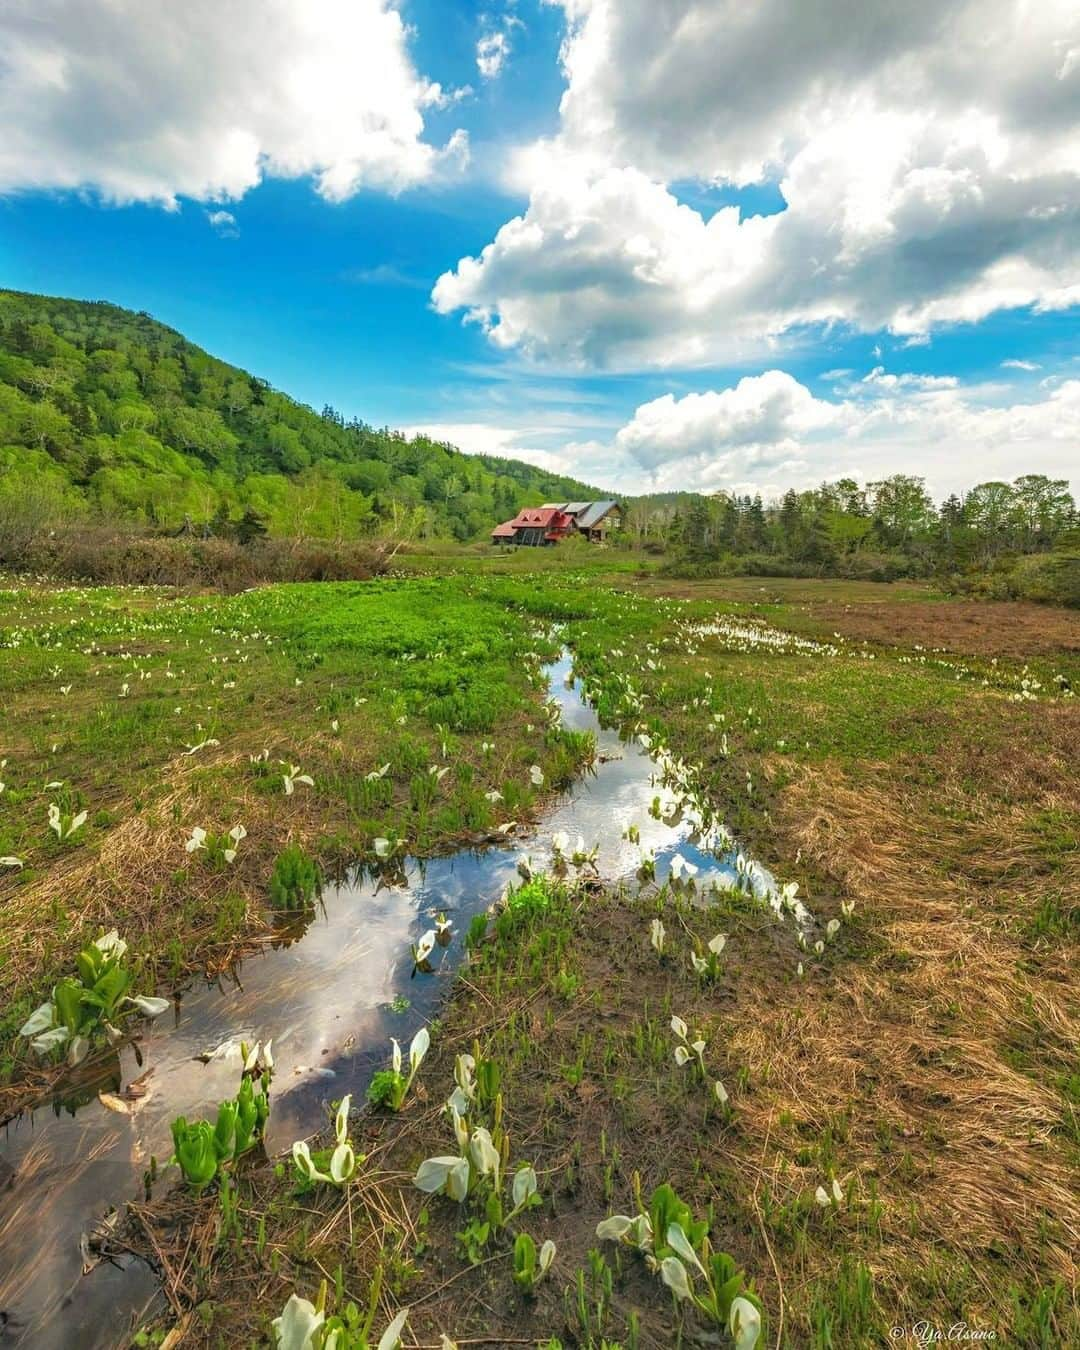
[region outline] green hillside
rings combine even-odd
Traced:
[[[407,519],[418,532],[472,540],[525,504],[601,495],[596,488],[513,460],[463,453],[450,446],[346,420],[329,406],[319,414],[246,372],[216,359],[152,317],[111,305],[0,291],[0,509],[47,496],[53,518],[84,514],[127,519],[166,529],[254,511],[275,534],[331,538],[352,537],[383,522]]]

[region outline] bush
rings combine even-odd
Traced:
[[[1008,577],[1008,585],[1017,598],[1035,602],[1080,608],[1080,553],[1056,552],[1047,554],[1025,556],[1018,559]]]
[[[154,535],[110,526],[83,525],[51,532],[40,532],[31,540],[0,536],[0,565],[66,579],[106,585],[139,584],[213,588],[225,592],[237,592],[267,581],[366,580],[386,570],[380,549],[375,541],[348,541],[337,544],[258,537],[246,546],[233,539]]]

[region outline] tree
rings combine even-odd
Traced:
[[[1069,527],[1076,515],[1076,508],[1067,480],[1049,478],[1041,474],[1028,474],[1017,478],[1013,485],[1015,511],[1019,525],[1025,535],[1025,542],[1036,548],[1049,548],[1057,535]]]
[[[935,519],[933,502],[926,491],[924,479],[896,473],[888,478],[867,484],[871,499],[875,526],[887,546],[902,545],[928,529]]]

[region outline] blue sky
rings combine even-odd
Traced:
[[[963,32],[897,22],[848,52],[838,21],[832,44],[808,35],[798,70],[748,69],[776,36],[754,31],[754,6],[736,32],[703,0],[678,0],[695,44],[653,22],[644,0],[476,5],[463,0],[410,0],[395,12],[379,0],[328,0],[301,13],[301,0],[278,0],[259,11],[266,38],[223,31],[223,7],[196,0],[169,33],[152,5],[115,31],[104,4],[43,0],[31,24],[0,17],[0,117],[7,127],[31,90],[35,110],[0,160],[0,284],[146,309],[203,346],[318,408],[327,402],[376,424],[432,429],[468,449],[513,452],[624,492],[677,486],[774,492],[844,473],[921,472],[939,495],[986,478],[1035,471],[1076,476],[1080,420],[1077,78],[1068,57],[1069,7],[1051,0],[1035,37],[1004,34],[1012,83],[1022,93],[1053,58],[1058,101],[1032,129],[1002,80],[967,89],[964,109],[953,105],[949,47]],[[892,66],[918,53],[927,75],[909,105],[897,104]],[[349,64],[361,50],[372,63],[364,76]]]

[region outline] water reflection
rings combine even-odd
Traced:
[[[597,734],[597,768],[558,800],[530,841],[424,861],[408,858],[392,880],[358,873],[326,892],[314,919],[296,942],[270,942],[230,978],[185,992],[175,1017],[163,1016],[94,1077],[69,1086],[66,1097],[9,1123],[0,1143],[0,1176],[4,1205],[0,1225],[0,1344],[47,1350],[107,1350],[127,1343],[127,1330],[155,1294],[151,1273],[137,1264],[125,1271],[105,1263],[84,1276],[80,1238],[113,1206],[137,1195],[152,1154],[162,1161],[171,1154],[170,1122],[174,1116],[208,1114],[237,1089],[241,1040],[274,1039],[275,1072],[267,1148],[278,1152],[325,1121],[327,1103],[349,1091],[362,1095],[373,1070],[385,1063],[391,1034],[405,1042],[429,1016],[462,952],[460,939],[472,916],[496,902],[516,875],[519,852],[527,851],[539,868],[552,861],[551,836],[560,831],[597,848],[596,867],[611,882],[635,877],[643,852],[655,854],[657,881],[664,881],[676,851],[699,868],[698,887],[735,882],[735,854],[717,857],[704,846],[692,817],[653,818],[648,811],[657,792],[656,767],[642,748],[601,727],[571,677],[566,655],[548,671],[563,725]],[[412,979],[411,945],[443,910],[455,924],[455,940],[445,952],[436,948],[436,974]],[[106,1109],[96,1094],[116,1091],[144,1074],[145,1093],[128,1116]],[[640,847],[622,837],[631,823],[640,830]],[[772,880],[762,871],[754,886],[767,890]],[[398,996],[410,1001],[402,1011],[393,1010]]]

